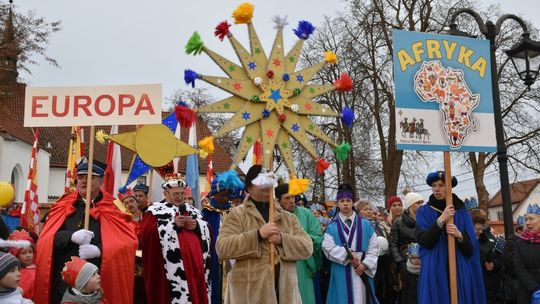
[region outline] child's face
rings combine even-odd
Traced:
[[[100,276],[97,271],[96,271],[88,281],[80,292],[89,294],[94,292],[99,289],[100,289]]]
[[[33,260],[34,253],[32,247],[28,247],[23,249],[19,252],[19,253],[17,257],[20,262],[22,267],[26,267],[32,264]]]
[[[17,288],[19,284],[20,276],[19,267],[15,266],[1,279],[0,280],[0,288],[9,289]]]
[[[414,265],[420,265],[421,263],[420,258],[418,257],[410,257],[411,263]]]

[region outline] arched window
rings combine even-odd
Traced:
[[[16,164],[12,170],[11,177],[11,182],[15,190],[15,202],[20,202],[24,199],[22,197],[24,194],[25,187],[24,186],[24,180],[22,168],[20,164]]]

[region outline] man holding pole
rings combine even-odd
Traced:
[[[246,176],[245,187],[249,195],[249,199],[239,206],[232,209],[221,227],[216,247],[218,256],[223,260],[228,259],[235,259],[235,265],[229,273],[227,291],[225,298],[225,303],[249,303],[255,300],[259,303],[302,303],[298,287],[298,282],[296,270],[296,261],[306,259],[312,255],[313,248],[311,239],[304,231],[293,214],[282,209],[271,199],[275,182],[270,173],[261,173],[262,169],[261,165],[254,165],[249,170]],[[270,258],[270,243],[276,246],[274,264],[269,264]],[[271,215],[270,201],[274,204],[275,210],[274,222],[270,221]]]
[[[92,173],[93,177],[90,184],[87,182],[89,170],[89,163],[84,161],[77,166],[77,180],[75,186],[76,191],[66,194],[57,201],[52,207],[37,244],[36,273],[36,280],[34,302],[39,303],[59,303],[67,287],[61,277],[61,272],[66,262],[70,260],[72,256],[77,256],[94,264],[100,268],[101,281],[105,300],[110,303],[133,303],[133,282],[135,255],[135,251],[137,247],[137,238],[134,225],[129,216],[121,212],[113,202],[114,198],[110,194],[100,191],[106,165],[95,161],[92,165]],[[88,191],[90,195],[89,225],[85,230],[85,215],[86,199]]]
[[[445,182],[445,172],[439,171],[430,173],[427,177],[426,182],[432,189],[433,193],[429,198],[428,203],[418,209],[416,217],[416,237],[420,246],[420,256],[422,265],[418,285],[418,303],[450,303],[450,280],[457,280],[457,286],[458,304],[481,304],[486,303],[485,292],[480,264],[478,244],[474,238],[475,232],[470,215],[464,207],[464,202],[452,193],[452,204],[447,205],[446,198],[448,191]],[[455,244],[458,249],[455,253],[455,262],[457,270],[457,276],[453,278],[449,277],[449,270],[448,238],[455,238]],[[452,187],[457,186],[457,179],[452,176],[451,183]]]

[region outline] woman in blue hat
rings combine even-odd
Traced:
[[[418,285],[418,303],[438,303],[443,304],[450,303],[450,294],[448,268],[448,243],[447,236],[451,235],[455,238],[456,246],[456,255],[458,304],[486,304],[485,292],[480,264],[478,244],[475,238],[475,232],[470,215],[464,207],[464,202],[453,193],[453,204],[446,207],[446,189],[444,172],[438,171],[429,174],[426,180],[427,184],[432,187],[432,192],[426,205],[419,208],[416,215],[416,229],[415,234],[420,247],[419,251],[422,265]],[[457,179],[452,176],[452,187],[457,186]],[[453,216],[454,224],[447,223]]]

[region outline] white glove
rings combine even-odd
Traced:
[[[82,259],[86,260],[96,258],[100,256],[101,254],[100,250],[97,246],[89,244],[84,244],[79,246],[79,257]]]
[[[71,237],[71,241],[76,244],[81,245],[90,244],[91,239],[94,237],[94,232],[93,232],[89,230],[82,229],[73,233]]]

